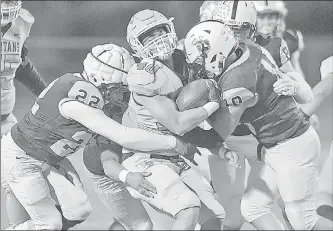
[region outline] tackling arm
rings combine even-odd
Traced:
[[[22,62],[15,74],[15,78],[31,91],[37,96],[45,89],[47,85],[41,77],[40,75],[29,59],[27,55],[27,48],[23,45],[22,52]]]
[[[107,138],[117,143],[122,146],[127,148],[132,149],[143,151],[164,150],[175,150],[177,147],[178,142],[177,142],[175,137],[172,136],[160,135],[146,131],[141,129],[125,127],[114,120],[106,116],[102,110],[90,107],[84,104],[74,100],[64,102],[61,106],[61,114],[67,118],[75,120],[94,132]]]
[[[175,102],[165,96],[159,96],[159,95],[152,97],[141,96],[136,95],[136,99],[150,112],[152,116],[169,130],[174,133],[178,135],[182,135],[195,127],[203,121],[208,118],[209,115],[206,110],[202,107],[187,110],[180,112],[177,110]]]

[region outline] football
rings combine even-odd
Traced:
[[[184,87],[181,90],[178,95],[176,99],[176,103],[179,111],[183,111],[186,110],[200,107],[204,105],[209,102],[209,93],[210,91],[208,87],[205,82],[207,80],[203,79],[198,79],[188,84]]]

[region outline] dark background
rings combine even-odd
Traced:
[[[29,10],[35,17],[35,22],[31,31],[31,36],[27,41],[29,49],[29,56],[48,83],[66,72],[82,72],[82,62],[89,50],[96,44],[115,43],[128,48],[125,37],[127,24],[133,14],[142,9],[151,9],[159,11],[168,17],[175,17],[174,23],[179,39],[183,37],[186,33],[199,19],[199,8],[203,1],[23,1],[23,7]],[[314,86],[320,79],[319,68],[321,60],[333,54],[333,13],[333,6],[332,1],[288,1],[286,5],[289,11],[287,18],[287,27],[294,29],[298,29],[304,34],[305,48],[300,59],[303,70],[310,85]],[[96,196],[82,170],[81,152],[70,158],[79,172],[93,206],[93,212],[86,222],[79,225],[74,229],[104,229],[113,222],[113,218]],[[329,97],[319,109],[317,113],[321,122],[321,128],[319,132],[322,144],[322,163],[325,159],[329,144],[332,139],[332,97]],[[19,119],[25,112],[31,108],[34,98],[23,86],[16,82],[17,90],[17,101],[14,113]],[[1,189],[1,228],[5,228],[7,224],[7,219],[5,211],[3,191]],[[255,229],[251,226],[246,224],[242,229]]]

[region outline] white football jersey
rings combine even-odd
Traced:
[[[26,9],[22,9],[19,17],[13,21],[8,31],[6,31],[1,39],[1,115],[7,114],[12,112],[14,107],[15,101],[15,90],[14,81],[15,73],[17,69],[20,65],[22,61],[21,57],[21,53],[23,45],[26,39],[29,35],[31,26],[34,22],[34,18]]]

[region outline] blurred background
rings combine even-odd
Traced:
[[[25,0],[22,5],[36,18],[31,30],[31,35],[27,42],[30,58],[48,83],[66,72],[82,72],[82,62],[88,52],[94,45],[113,42],[129,49],[125,38],[127,25],[132,15],[139,11],[147,8],[159,11],[168,17],[174,17],[175,28],[179,38],[183,38],[186,33],[199,19],[199,11],[202,1],[31,1]],[[286,5],[289,11],[286,21],[288,28],[300,30],[304,36],[305,48],[300,57],[301,64],[307,80],[312,87],[320,80],[319,68],[321,60],[333,54],[333,1],[287,1]],[[73,165],[77,167],[92,203],[93,212],[86,222],[75,227],[75,229],[105,229],[113,222],[113,218],[101,203],[94,193],[80,166],[82,164],[81,152],[71,158]],[[332,139],[332,100],[330,96],[320,108],[317,113],[321,123],[321,129],[319,133],[322,144],[322,156],[327,155],[329,143]],[[33,95],[17,82],[17,103],[13,113],[19,118],[33,105]],[[7,226],[7,219],[5,211],[3,193],[1,193],[1,230]],[[255,229],[249,225],[245,225],[242,229]]]

